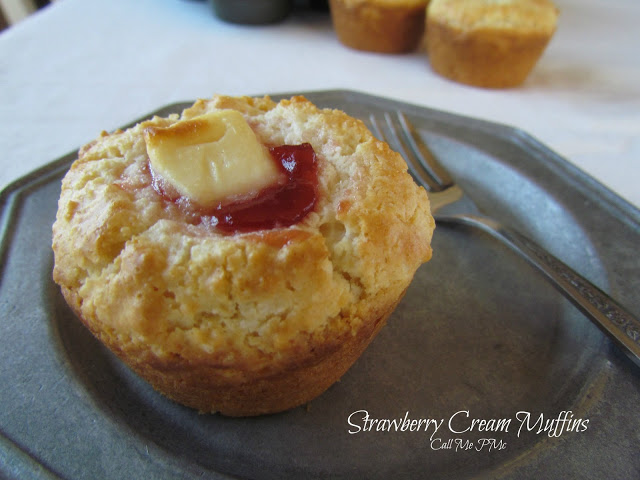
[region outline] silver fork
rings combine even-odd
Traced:
[[[479,229],[505,244],[534,267],[586,316],[615,341],[636,365],[640,366],[640,321],[607,294],[536,243],[522,234],[481,213],[470,197],[458,186],[424,143],[402,111],[395,114],[385,113],[383,120],[372,114],[369,119],[375,135],[387,143],[404,157],[413,176],[428,191],[433,215],[438,223],[454,223],[467,225]]]

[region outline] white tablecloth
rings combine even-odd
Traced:
[[[61,0],[0,34],[0,187],[93,139],[101,130],[111,130],[169,103],[210,96],[214,93],[255,94],[334,89],[356,90],[522,128],[639,208],[640,204],[640,4],[639,0],[555,0],[561,11],[558,31],[533,73],[522,87],[509,90],[485,90],[453,83],[432,73],[425,54],[387,55],[358,52],[342,46],[337,40],[328,14],[298,9],[283,23],[267,26],[239,26],[218,21],[206,2],[189,0]]]

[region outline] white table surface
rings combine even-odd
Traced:
[[[555,0],[561,11],[558,31],[532,74],[521,88],[506,90],[485,90],[453,83],[432,73],[425,54],[387,55],[358,52],[340,45],[334,33],[328,14],[296,10],[284,23],[268,26],[243,26],[224,23],[216,18],[206,2],[190,0],[61,0],[0,34],[0,187],[93,139],[102,130],[112,130],[169,103],[223,94],[256,94],[335,89],[351,89],[522,128],[638,208],[640,202],[640,0]]]

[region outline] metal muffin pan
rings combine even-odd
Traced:
[[[119,479],[124,478],[501,478],[512,479],[539,478],[640,478],[640,415],[640,373],[614,345],[523,261],[483,234],[463,228],[438,226],[434,235],[434,258],[419,270],[410,289],[382,332],[344,378],[307,406],[276,415],[244,419],[199,414],[171,402],[155,392],[94,339],[74,317],[52,280],[51,226],[55,216],[61,179],[75,156],[75,151],[7,187],[0,196],[0,346],[0,476],[11,478]],[[341,109],[364,120],[372,113],[402,109],[457,180],[480,205],[490,205],[500,220],[522,230],[634,312],[640,312],[640,257],[640,212],[520,130],[351,91],[304,92],[316,105]],[[585,431],[562,431],[557,435],[517,427],[528,412],[530,418],[588,420]],[[411,430],[409,421],[443,420],[440,429]],[[175,104],[153,112],[162,115],[181,110],[187,104]]]

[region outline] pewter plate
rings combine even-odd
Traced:
[[[73,152],[9,186],[1,195],[0,346],[0,476],[11,478],[119,479],[126,478],[373,478],[572,478],[640,479],[640,375],[637,368],[596,328],[525,263],[485,235],[463,228],[439,226],[435,232],[433,260],[421,268],[387,326],[343,379],[310,404],[281,414],[247,419],[202,415],[164,399],[124,366],[85,330],[69,310],[51,279],[52,261],[50,239],[61,179],[74,157]],[[317,105],[342,109],[365,120],[370,113],[402,109],[449,170],[480,205],[489,206],[499,219],[523,231],[635,312],[640,312],[640,212],[520,130],[348,91],[306,92]],[[164,115],[186,106],[178,103],[154,112]]]

